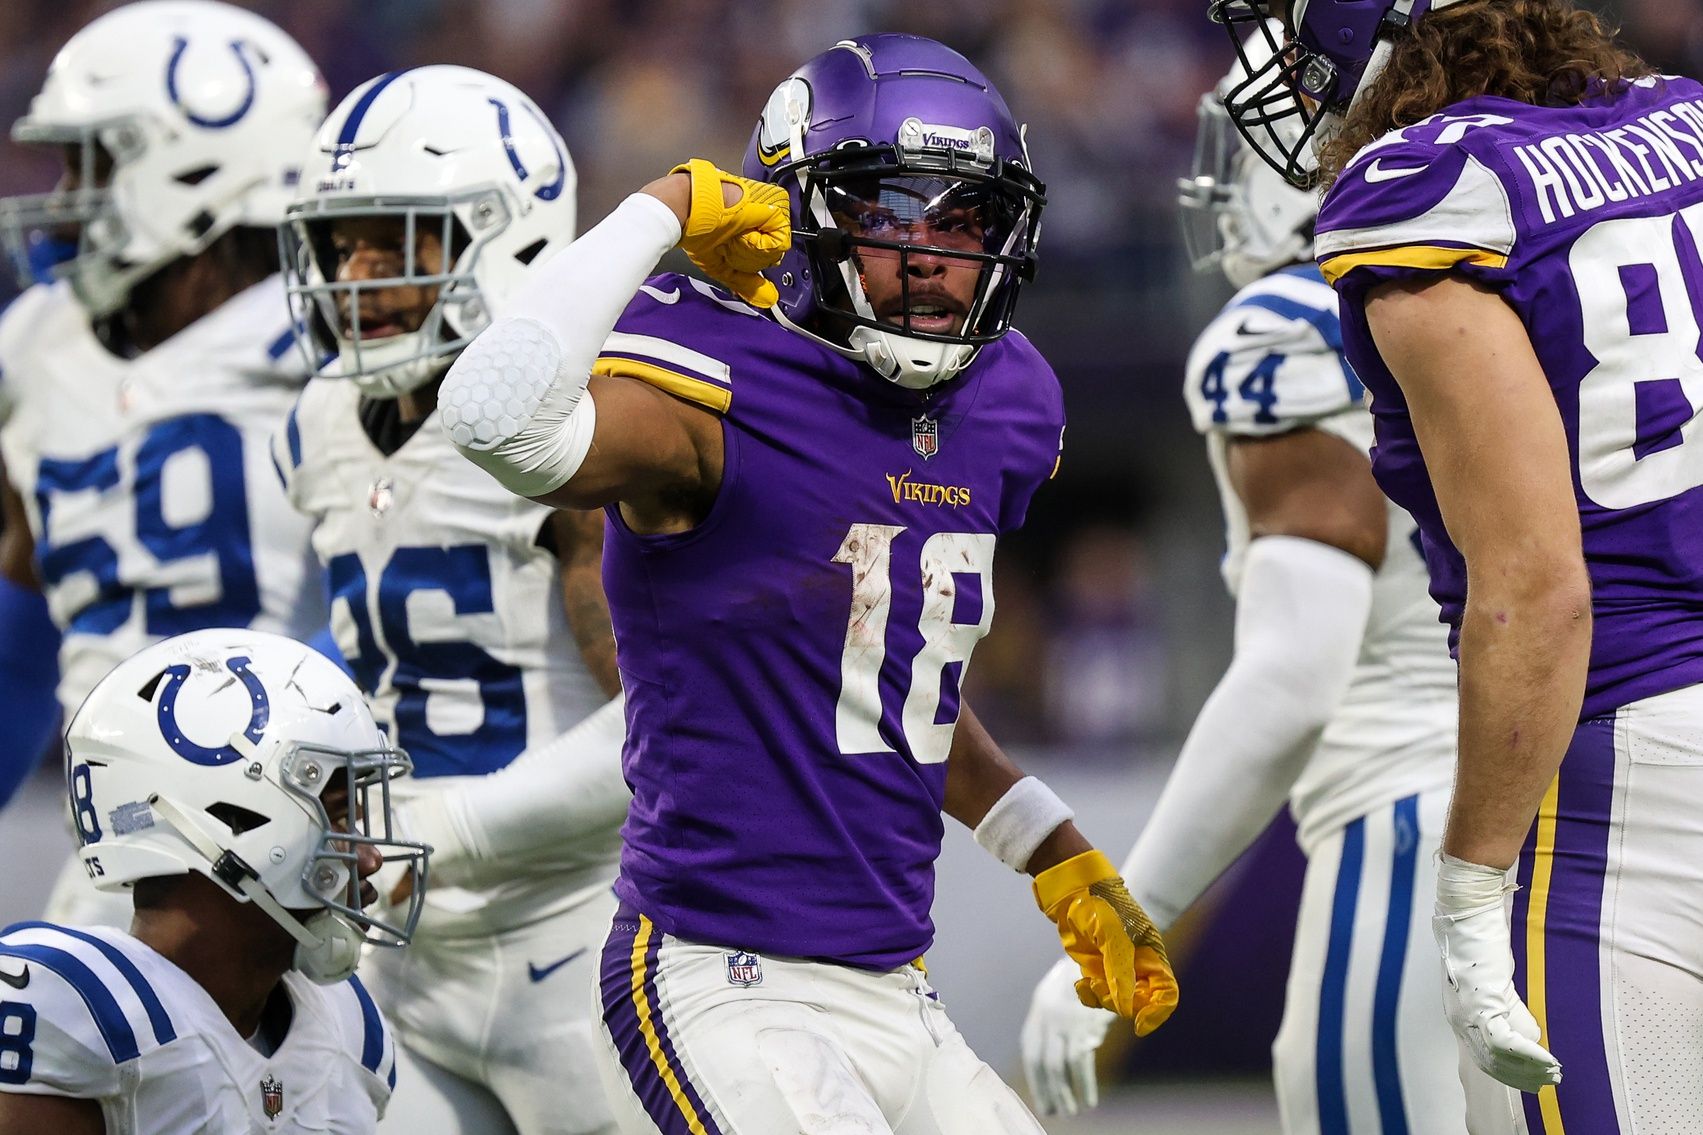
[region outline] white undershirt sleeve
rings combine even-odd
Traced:
[[[405,838],[431,844],[430,875],[448,884],[463,884],[486,868],[542,855],[558,842],[579,839],[588,829],[617,826],[624,818],[632,796],[620,769],[624,736],[624,699],[618,696],[553,740],[527,749],[503,769],[482,777],[456,778],[452,790],[426,793],[401,801],[396,808]]]
[[[512,491],[528,497],[541,497],[570,480],[589,451],[595,422],[587,392],[591,369],[603,344],[632,297],[662,255],[679,241],[681,229],[674,212],[654,196],[635,192],[599,224],[528,274],[528,281],[504,312],[463,351],[444,378],[438,399],[442,424],[455,447]]]
[[[1233,660],[1196,718],[1152,815],[1121,871],[1133,894],[1162,930],[1170,926],[1250,844],[1280,809],[1349,686],[1370,611],[1374,573],[1367,564],[1347,552],[1314,540],[1268,535],[1249,546],[1238,599]]]

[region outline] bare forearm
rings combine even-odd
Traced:
[[[949,758],[944,811],[973,831],[998,801],[1025,775],[1002,751],[966,703],[961,710]],[[1091,849],[1089,842],[1068,819],[1041,842],[1029,860],[1026,870],[1032,875]]]
[[[1584,692],[1591,637],[1590,592],[1582,563],[1561,570],[1566,576],[1522,597],[1508,597],[1488,587],[1475,592],[1471,581],[1460,646],[1461,721],[1457,775],[1444,847],[1446,853],[1470,862],[1501,868],[1512,866],[1543,797],[1558,770],[1577,723]]]

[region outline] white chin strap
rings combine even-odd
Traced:
[[[318,984],[336,984],[354,974],[365,939],[361,932],[326,909],[301,920],[280,904],[260,881],[257,873],[241,858],[212,838],[188,812],[163,796],[155,795],[148,804],[210,863],[218,880],[251,900],[295,939],[294,968]]]
[[[918,390],[928,389],[952,379],[971,362],[976,352],[976,346],[915,339],[898,333],[857,325],[847,336],[853,357],[859,358],[883,377],[904,388]]]
[[[455,359],[451,354],[426,355],[426,331],[417,331],[398,335],[367,345],[339,341],[339,351],[332,373],[350,379],[364,396],[379,399],[391,399],[414,390],[443,375]]]

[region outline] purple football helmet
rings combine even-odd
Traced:
[[[949,380],[969,364],[980,347],[1008,331],[1021,284],[1033,276],[1044,187],[1030,171],[1024,135],[997,89],[963,57],[935,40],[883,33],[846,40],[803,64],[774,90],[757,125],[744,161],[744,176],[786,187],[794,226],[793,246],[780,264],[764,273],[778,288],[777,316],[789,327],[824,342],[901,386],[923,390]],[[968,309],[921,280],[944,264],[979,274]],[[878,311],[866,289],[865,267],[894,264],[901,291]]]
[[[1291,0],[1287,18],[1288,42],[1279,42],[1267,17],[1284,14],[1274,0],[1209,0],[1209,17],[1226,27],[1248,77],[1225,93],[1223,102],[1238,130],[1260,156],[1298,187],[1308,188],[1317,182],[1316,150],[1339,126],[1343,116],[1383,69],[1391,49],[1391,39],[1432,10],[1443,8],[1460,0]]]

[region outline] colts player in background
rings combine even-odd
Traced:
[[[602,517],[558,511],[514,495],[456,455],[436,418],[439,383],[469,340],[508,307],[533,270],[574,238],[575,172],[563,141],[530,98],[509,84],[468,67],[430,66],[381,75],[353,90],[318,132],[284,231],[289,290],[318,355],[333,355],[277,436],[274,452],[292,502],[313,520],[313,545],[331,577],[334,634],[376,716],[413,759],[415,776],[397,790],[399,820],[411,837],[434,847],[433,882],[413,950],[376,956],[369,970],[374,994],[393,1019],[416,1090],[400,1095],[384,1129],[404,1133],[592,1135],[614,1126],[594,1069],[600,1041],[585,989],[615,905],[611,890],[629,794],[620,776],[623,724],[609,615],[601,584]]]
[[[1440,872],[1434,928],[1450,979],[1446,1011],[1473,1060],[1524,1095],[1506,1092],[1471,1113],[1473,1131],[1643,1135],[1698,1130],[1703,1115],[1703,713],[1703,456],[1698,436],[1700,239],[1703,235],[1703,84],[1653,74],[1570,0],[1387,0],[1357,4],[1307,0],[1269,5],[1292,29],[1279,59],[1229,94],[1227,106],[1268,159],[1302,181],[1317,167],[1328,188],[1320,211],[1316,253],[1340,296],[1346,353],[1375,397],[1378,482],[1419,521],[1436,594],[1456,635],[1462,703],[1457,771]],[[1262,20],[1267,5],[1217,0],[1212,9],[1230,24]],[[1286,144],[1269,127],[1287,119],[1300,127]]]
[[[1240,290],[1200,337],[1190,355],[1183,395],[1206,446],[1225,512],[1228,548],[1222,571],[1237,601],[1235,657],[1193,725],[1159,802],[1123,868],[1140,902],[1166,930],[1264,829],[1287,797],[1308,862],[1281,1027],[1271,1052],[1282,1128],[1286,1135],[1361,1132],[1460,1135],[1466,1117],[1456,1043],[1440,1012],[1441,973],[1432,960],[1428,920],[1454,757],[1455,677],[1410,515],[1379,492],[1367,457],[1373,426],[1363,388],[1343,357],[1336,297],[1311,261],[1317,198],[1286,183],[1238,140],[1216,92],[1203,96],[1194,178],[1182,183],[1186,231],[1198,267],[1217,266]],[[1038,987],[1023,1035],[1025,1066],[1042,1112],[1072,1113],[1097,1101],[1094,1056],[1113,1017],[1077,1003],[1066,967],[1056,965]],[[1218,88],[1228,90],[1246,73],[1237,68]]]
[[[7,476],[0,567],[0,670],[45,669],[51,639],[20,624],[38,587],[60,632],[58,701],[68,719],[100,676],[150,641],[197,628],[246,625],[306,638],[324,626],[321,584],[302,521],[288,505],[271,470],[268,443],[304,381],[289,329],[274,237],[304,149],[325,109],[325,88],[313,63],[283,31],[251,13],[211,0],[146,0],[102,15],[62,47],[14,138],[63,150],[66,174],[54,193],[0,201],[0,229],[19,258],[48,251],[56,280],[30,286],[0,319],[0,454]],[[74,857],[56,887],[51,916],[75,922],[128,921],[128,911],[93,892]],[[34,740],[0,750],[0,803],[27,775],[40,746]],[[51,720],[52,706],[18,706],[25,719]],[[46,732],[8,717],[29,739]]]
[[[129,931],[34,922],[8,927],[0,944],[0,1135],[372,1135],[397,1082],[393,1043],[373,1000],[353,975],[364,944],[406,946],[420,902],[397,909],[395,923],[362,912],[377,896],[368,880],[389,857],[393,869],[425,877],[426,851],[391,839],[390,786],[408,770],[408,756],[388,745],[347,675],[310,646],[259,631],[213,629],[150,645],[100,680],[70,722],[66,740],[72,806],[80,813],[81,859],[101,888],[135,908]]]
[[[1057,462],[1064,411],[1055,375],[1009,321],[1020,284],[1032,271],[1041,194],[1014,118],[984,76],[958,54],[928,39],[881,34],[845,41],[804,64],[771,95],[738,178],[697,159],[648,186],[546,266],[453,367],[441,393],[443,420],[458,448],[516,492],[561,506],[607,508],[605,573],[628,707],[627,776],[635,791],[616,890],[622,901],[601,959],[605,1070],[627,1131],[768,1133],[814,1124],[880,1132],[1038,1132],[1038,1124],[956,1033],[919,962],[932,939],[933,869],[948,812],[1012,868],[1034,873],[1036,896],[1084,971],[1079,989],[1149,1031],[1169,1016],[1178,996],[1161,941],[1107,860],[1076,831],[1061,800],[1009,764],[959,697],[963,668],[993,618],[992,561],[997,536],[1016,527]],[[677,242],[735,294],[677,275],[645,277]],[[892,491],[904,474],[938,491]]]

